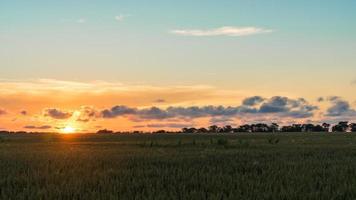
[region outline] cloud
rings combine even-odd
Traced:
[[[310,117],[314,115],[314,111],[318,109],[318,107],[312,105],[302,98],[296,99],[291,99],[287,97],[276,96],[268,99],[262,97],[258,98],[254,97],[250,97],[243,100],[242,105],[234,107],[235,106],[221,106],[223,105],[215,106],[211,105],[203,106],[191,106],[187,107],[179,106],[172,106],[165,108],[154,107],[144,108],[135,108],[124,106],[125,105],[115,106],[110,109],[106,109],[101,112],[103,118],[107,118],[126,117],[131,116],[133,120],[137,121],[146,120],[161,120],[177,118],[184,119],[192,119],[206,117],[234,117],[248,115],[265,115],[272,114],[285,117],[302,118]],[[260,106],[255,109],[256,102],[259,102]]]
[[[351,82],[352,85],[356,85],[356,79]]]
[[[258,96],[254,96],[252,97],[251,97],[244,99],[242,104],[246,106],[253,106],[257,105],[265,100],[263,99],[265,98]]]
[[[44,114],[44,116],[49,117],[56,119],[66,119],[70,118],[73,114],[72,112],[61,111],[57,109],[53,108],[48,108],[50,109],[45,109]]]
[[[76,22],[79,23],[86,23],[87,20],[83,18],[78,19]]]
[[[76,121],[81,122],[86,122],[93,121],[100,116],[100,114],[94,107],[90,106],[82,106],[79,110],[79,111],[73,113],[74,116],[75,114],[76,120]]]
[[[350,103],[340,98],[341,97],[334,97],[330,97],[328,100],[332,103],[331,107],[328,108],[326,112],[326,116],[334,117],[347,116],[356,116],[356,110],[352,108],[351,109]]]
[[[132,16],[130,15],[125,15],[121,14],[114,17],[115,20],[120,22],[124,20],[125,20],[125,18]]]
[[[194,125],[190,123],[190,124],[173,123],[159,123],[157,124],[150,124],[146,125],[146,127],[151,128],[178,128],[191,127]]]
[[[46,125],[42,126],[38,126],[26,125],[28,126],[24,126],[23,128],[28,129],[38,129],[39,130],[50,129],[53,127]]]
[[[0,116],[3,115],[7,114],[7,111],[2,109],[0,109]]]
[[[173,105],[185,105],[193,103],[200,104],[204,101],[215,102],[228,101],[226,99],[241,98],[241,92],[237,91],[220,90],[214,87],[205,85],[180,85],[160,86],[129,84],[123,84],[119,82],[94,81],[88,82],[77,82],[48,79],[31,80],[27,81],[5,80],[0,80],[0,104],[5,108],[11,110],[18,110],[20,105],[28,111],[32,113],[45,108],[49,108],[53,107],[70,109],[74,107],[79,107],[83,105],[87,105],[99,107],[106,107],[112,105],[143,106],[149,106],[155,103],[152,101],[158,98],[163,99],[170,99],[169,103]],[[57,96],[61,93],[61,97]]]
[[[225,125],[229,124],[229,125],[233,124],[234,120],[232,118],[223,116],[224,117],[214,117],[209,120],[210,124],[213,124],[218,125],[216,124],[223,125],[221,124]]]
[[[25,116],[26,114],[27,116],[28,112],[24,110],[20,112],[20,114]]]
[[[119,106],[115,106],[110,109],[103,110],[101,113],[102,113],[103,118],[115,118],[119,116],[130,115],[130,114],[134,114],[138,111],[134,108],[130,108],[126,106],[121,105]]]
[[[246,36],[273,32],[273,30],[260,28],[256,27],[241,27],[225,26],[220,28],[203,30],[199,29],[184,29],[172,30],[171,33],[179,35],[188,36],[231,36],[235,37],[240,36]]]
[[[318,107],[310,104],[304,99],[303,98],[295,99],[291,99],[287,97],[276,96],[269,99],[265,102],[263,103],[259,109],[259,113],[278,113],[284,116],[296,118],[304,118],[311,117],[314,115],[313,111],[318,110]]]
[[[322,102],[326,99],[323,97],[318,97],[317,100],[317,102]]]
[[[157,99],[153,102],[158,103],[163,103],[167,101],[164,99]]]

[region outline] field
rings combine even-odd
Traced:
[[[39,135],[0,135],[0,199],[166,199],[328,199],[356,199],[356,135],[350,134],[303,133],[295,134],[281,134],[187,135],[74,135],[43,134]]]

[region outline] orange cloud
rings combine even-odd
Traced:
[[[25,127],[35,129],[45,128],[51,131],[57,131],[67,127],[73,127],[79,131],[95,131],[99,126],[115,130],[152,130],[160,128],[175,129],[185,125],[204,126],[211,124],[237,124],[253,122],[276,122],[281,123],[311,120],[317,121],[325,118],[329,102],[316,100],[312,104],[301,98],[295,98],[288,96],[279,96],[271,97],[267,95],[255,96],[253,92],[226,90],[204,85],[176,86],[128,85],[120,83],[112,83],[100,81],[86,82],[74,82],[45,79],[25,81],[12,81],[6,80],[0,81],[0,104],[3,108],[0,112],[0,122],[2,127],[14,130],[20,130]]]

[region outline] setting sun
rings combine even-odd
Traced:
[[[70,126],[68,126],[64,127],[61,131],[63,132],[61,133],[69,134],[73,133],[77,130],[76,129]]]

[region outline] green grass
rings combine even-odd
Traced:
[[[0,199],[274,199],[356,199],[356,135],[350,134],[283,134],[190,135],[70,135],[0,135]]]

